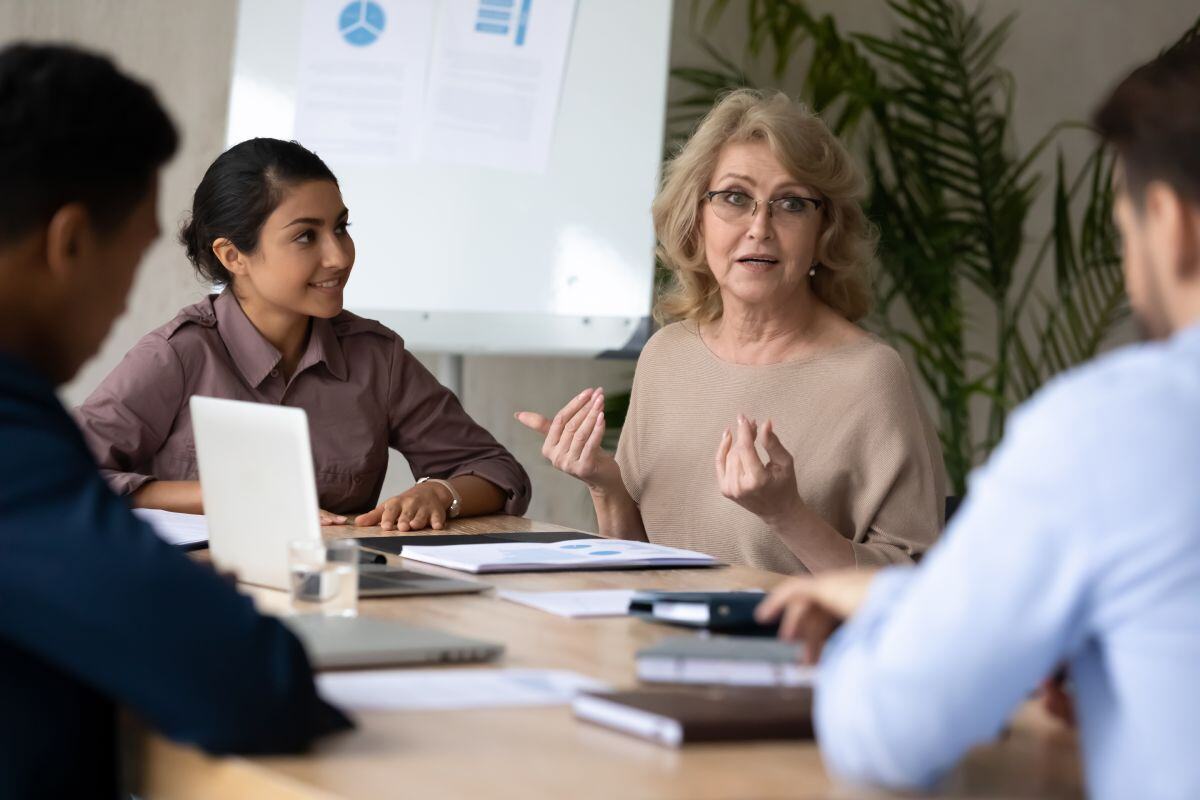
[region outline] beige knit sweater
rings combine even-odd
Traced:
[[[725,561],[783,573],[805,573],[805,567],[760,518],[719,494],[714,463],[721,434],[742,413],[761,422],[772,418],[778,436],[794,457],[798,488],[803,501],[851,542],[859,566],[907,562],[934,542],[943,522],[946,484],[940,446],[898,353],[873,336],[812,357],[764,366],[737,365],[719,359],[701,339],[693,322],[670,324],[651,338],[638,361],[629,411],[616,455],[627,489],[638,504],[651,542],[706,552]]]

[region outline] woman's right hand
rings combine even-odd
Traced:
[[[578,394],[550,420],[535,412],[524,411],[514,414],[518,421],[545,436],[541,452],[558,469],[584,482],[591,490],[604,492],[622,485],[619,467],[611,454],[601,448],[600,444],[605,431],[603,389],[588,388]]]

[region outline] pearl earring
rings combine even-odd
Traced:
[[[808,273],[810,277],[815,277],[817,272],[817,265],[814,264],[810,269]]]

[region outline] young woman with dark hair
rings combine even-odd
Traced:
[[[134,506],[198,513],[203,510],[187,399],[195,394],[300,407],[308,413],[323,524],[339,524],[359,513],[354,523],[400,530],[442,527],[448,517],[500,512],[522,514],[530,497],[529,478],[516,461],[405,348],[401,338],[385,326],[343,310],[343,292],[356,256],[346,210],[335,176],[316,155],[294,142],[255,138],[232,147],[211,165],[195,193],[192,214],[179,235],[201,280],[225,289],[183,309],[172,321],[145,336],[78,410],[79,421],[114,490],[129,495]],[[391,446],[404,455],[421,482],[402,494],[378,503]]]

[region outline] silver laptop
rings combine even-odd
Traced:
[[[205,514],[209,527],[211,556],[218,569],[234,573],[239,581],[280,589],[289,588],[288,543],[294,540],[321,538],[317,497],[306,415],[302,409],[194,396],[190,403]]]
[[[503,653],[503,645],[462,637],[435,630],[414,627],[383,619],[364,617],[325,617],[317,615],[300,615],[281,619],[301,640],[313,666],[319,669],[355,668],[390,665],[475,662],[493,659]]]
[[[288,543],[300,539],[321,539],[318,503],[306,414],[302,409],[247,402],[192,396],[190,404],[211,556],[218,569],[236,574],[239,581],[285,590],[289,588]],[[490,587],[478,581],[447,578],[415,570],[364,565],[360,570],[359,597],[442,594],[480,592]]]
[[[298,539],[320,540],[319,512],[306,415],[302,409],[193,396],[190,404],[212,559],[219,569],[235,573],[240,581],[281,589],[289,589],[288,542]],[[313,664],[322,668],[472,661],[492,659],[504,650],[500,645],[379,619],[299,616],[284,618],[302,640]],[[487,585],[418,573],[408,582],[402,577],[415,571],[390,571],[367,568],[360,577],[360,592],[372,596],[383,594],[426,594],[482,590]],[[391,580],[403,585],[388,592],[381,584]]]

